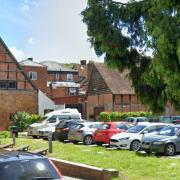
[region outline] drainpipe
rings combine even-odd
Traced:
[[[115,108],[115,96],[116,95],[112,94],[112,112],[114,112]]]

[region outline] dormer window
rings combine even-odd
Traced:
[[[32,80],[37,80],[37,72],[30,71],[29,74],[29,78]]]

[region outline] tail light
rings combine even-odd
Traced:
[[[68,132],[69,130],[69,128],[64,128],[63,130],[64,132]]]
[[[62,180],[63,178],[63,177],[59,170],[53,162],[54,161],[50,160],[49,161],[54,168],[56,172],[59,176]]]
[[[81,133],[85,130],[77,130],[78,133]]]

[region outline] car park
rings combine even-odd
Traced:
[[[112,146],[116,147],[120,149],[129,149],[135,151],[141,150],[140,149],[141,145],[141,141],[143,137],[148,136],[153,134],[157,134],[160,130],[166,126],[168,126],[168,124],[162,123],[153,123],[143,122],[145,123],[140,123],[137,125],[128,129],[127,131],[123,133],[119,133],[111,137],[110,142],[110,146]]]
[[[68,120],[66,121],[61,121],[55,128],[55,135],[54,135],[56,140],[65,141],[63,140],[68,140],[68,134],[70,129],[74,126],[83,121]]]
[[[73,109],[67,108],[68,109],[59,110],[48,113],[45,117],[48,117],[45,120],[40,123],[34,123],[29,126],[27,130],[28,134],[28,136],[32,136],[34,138],[41,137],[43,136],[42,132],[46,132],[51,131],[49,132],[53,133],[55,129],[55,126],[61,122],[61,121],[74,119],[75,120],[81,120],[81,113],[79,113],[77,109]],[[43,131],[40,129],[44,129],[42,128],[48,128]]]
[[[163,153],[166,155],[172,156],[173,155],[177,152],[180,152],[180,125],[171,125],[173,126],[169,126],[162,129],[157,135],[146,137],[143,138],[142,141],[141,149],[148,153],[154,152],[157,153]]]
[[[49,159],[44,156],[26,152],[18,151],[14,151],[2,150],[1,148],[0,153],[0,179],[3,180],[22,180],[20,179],[26,180],[41,179],[45,180],[46,179],[50,179],[59,180],[63,178],[61,174],[54,164]]]
[[[93,134],[95,130],[99,128],[102,123],[103,122],[83,122],[85,123],[80,123],[70,129],[68,135],[68,140],[74,142],[72,143],[82,142],[86,145],[94,144],[93,143]]]
[[[93,140],[96,144],[100,145],[104,143],[105,144],[109,144],[110,139],[113,135],[118,133],[125,132],[130,126],[129,124],[120,122],[106,122],[102,124],[93,134]]]

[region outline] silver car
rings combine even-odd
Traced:
[[[68,139],[68,140],[73,142],[74,143],[82,142],[87,145],[89,145],[93,143],[93,137],[92,135],[96,129],[98,129],[102,123],[103,122],[83,122],[85,123],[80,123],[75,126],[71,129],[69,130]]]

